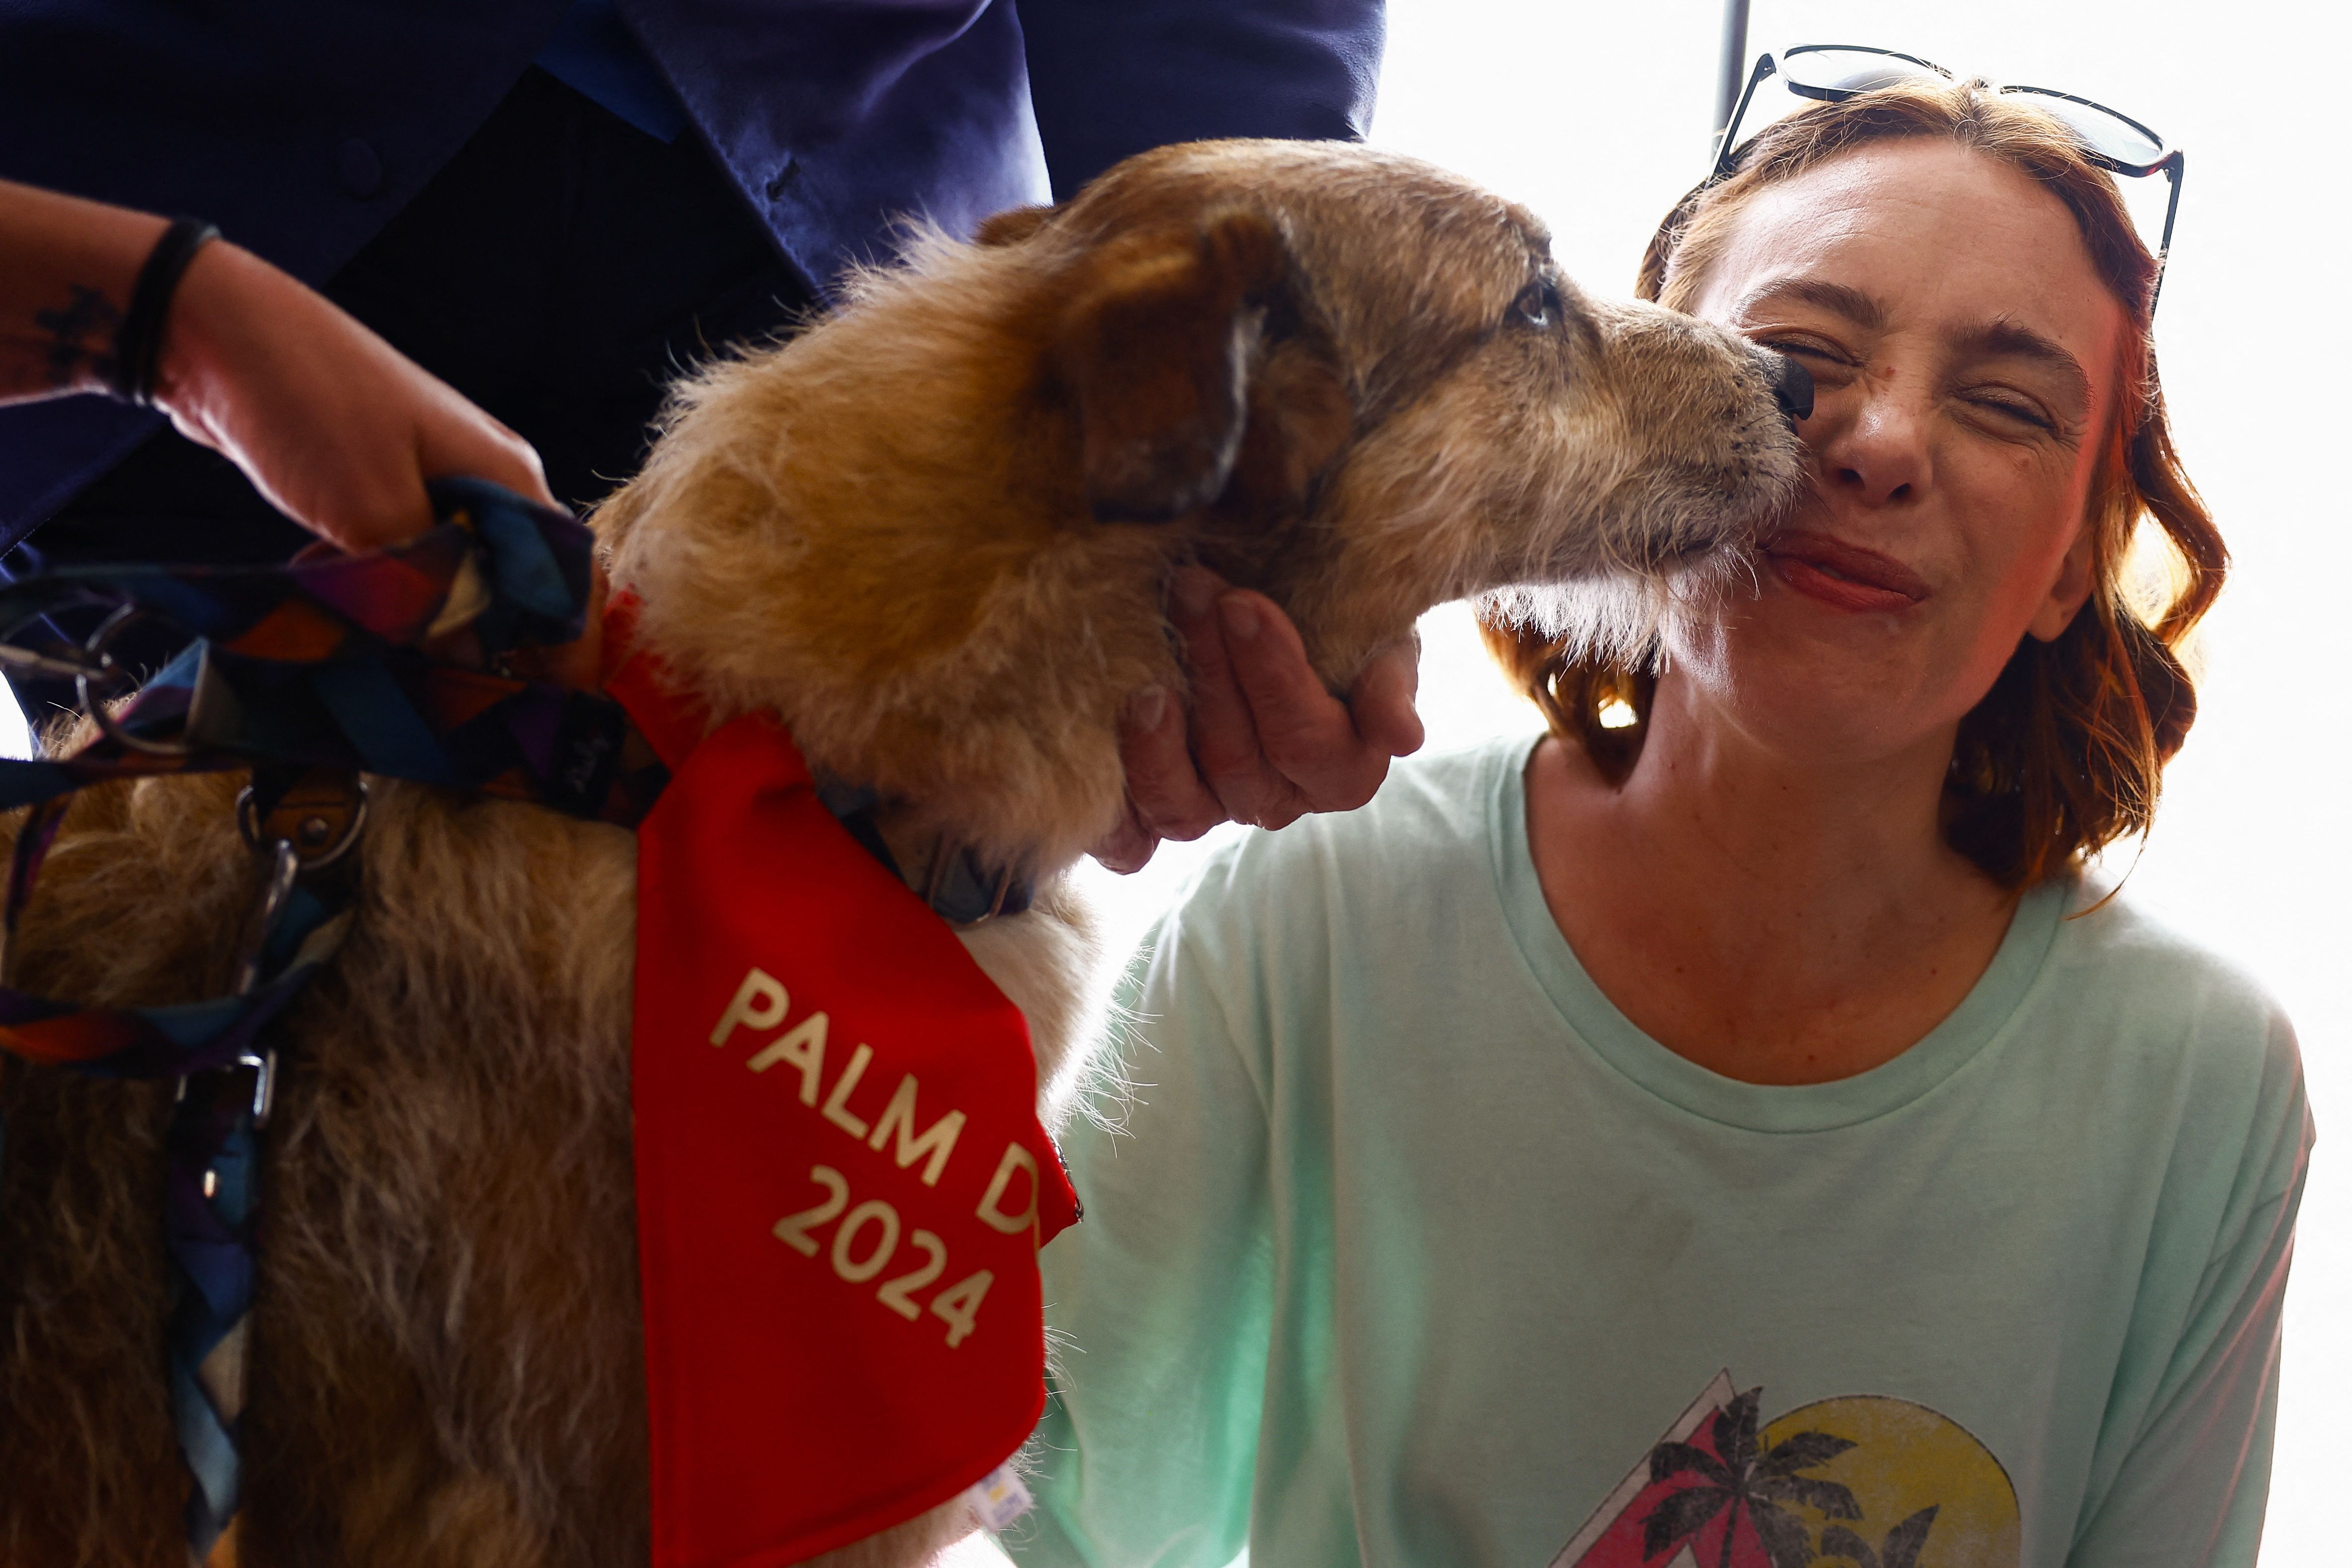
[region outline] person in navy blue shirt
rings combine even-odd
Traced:
[[[592,502],[633,469],[663,381],[726,341],[773,331],[820,303],[845,266],[888,256],[895,225],[915,214],[960,232],[1001,208],[1065,194],[1126,154],[1169,141],[1223,135],[1354,137],[1368,124],[1381,36],[1381,0],[226,0],[197,9],[160,0],[16,0],[0,19],[0,177],[151,212],[192,214],[338,303],[538,446],[561,499]],[[236,506],[236,476],[160,437],[154,416],[82,399],[0,413],[0,550],[65,509],[39,543],[52,556],[145,551],[166,511],[208,519],[210,549],[257,559],[296,540],[283,524]]]
[[[0,176],[150,212],[200,215],[226,237],[331,299],[538,450],[554,497],[592,505],[636,467],[666,382],[721,346],[784,330],[824,300],[846,267],[887,257],[898,226],[911,215],[961,231],[1005,206],[1064,196],[1110,163],[1147,146],[1209,136],[1355,137],[1368,125],[1381,41],[1381,0],[226,0],[194,11],[169,0],[18,0],[0,17]],[[43,564],[159,558],[253,561],[283,558],[307,538],[231,461],[173,433],[157,414],[79,396],[0,408],[0,549],[11,573]],[[1290,768],[1250,743],[1245,764],[1197,777],[1186,759],[1186,715],[1159,714],[1131,761],[1149,782],[1110,860],[1135,864],[1157,835],[1189,837],[1227,814],[1276,826],[1304,810],[1357,803],[1383,773],[1391,750],[1411,749],[1411,659],[1377,665],[1355,709],[1333,705],[1318,716],[1328,743]],[[1304,698],[1303,666],[1237,649],[1229,667],[1207,672],[1241,696]],[[1197,661],[1227,665],[1215,611],[1235,594],[1178,605]]]

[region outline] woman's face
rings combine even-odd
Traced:
[[[1857,760],[1948,743],[1956,723],[1987,691],[2023,636],[2056,637],[2084,603],[2091,585],[2085,504],[2115,405],[2125,313],[2100,281],[2071,215],[2054,195],[2008,165],[1934,139],[1861,148],[1749,198],[1692,310],[1799,359],[1816,381],[1815,412],[1798,427],[1811,455],[1811,484],[1760,561],[1758,593],[1735,592],[1717,614],[1670,632],[1671,661],[1700,703],[1771,748],[1816,761]]]

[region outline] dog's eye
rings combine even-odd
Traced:
[[[1515,301],[1514,309],[1527,324],[1538,329],[1548,328],[1560,314],[1560,300],[1556,286],[1549,279],[1540,279],[1523,289]]]

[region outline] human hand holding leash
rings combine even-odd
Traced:
[[[488,479],[541,505],[554,506],[536,454],[524,440],[325,298],[247,251],[216,242],[193,259],[176,298],[160,356],[154,400],[184,434],[230,457],[277,508],[347,551],[359,551],[400,542],[432,526],[425,480],[458,474]]]
[[[336,546],[352,552],[393,544],[425,531],[433,522],[425,480],[457,474],[488,478],[535,501],[553,505],[536,455],[522,439],[313,290],[246,250],[217,240],[196,244],[163,298],[150,380],[137,388],[137,398],[166,412],[184,434],[230,457],[275,507]],[[0,402],[121,390],[118,361],[141,275],[171,225],[153,215],[0,181]]]
[[[1330,695],[1308,663],[1302,640],[1286,615],[1265,596],[1232,587],[1212,571],[1195,566],[1180,571],[1171,595],[1171,618],[1184,640],[1192,682],[1190,711],[1157,687],[1137,695],[1122,723],[1122,754],[1129,784],[1127,813],[1094,854],[1113,872],[1132,873],[1148,862],[1160,840],[1192,841],[1225,820],[1279,829],[1310,811],[1353,810],[1368,801],[1384,779],[1390,760],[1418,749],[1424,735],[1413,706],[1418,678],[1418,643],[1393,646],[1373,657],[1344,702]]]

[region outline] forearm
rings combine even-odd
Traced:
[[[111,374],[116,335],[142,267],[168,224],[162,217],[0,181],[0,403],[104,390]]]
[[[347,550],[397,543],[431,525],[425,481],[453,473],[488,478],[541,504],[551,505],[536,454],[516,435],[331,303],[253,253],[217,240],[200,244],[148,308],[163,307],[141,352],[140,392],[187,437],[233,460],[270,504]],[[0,403],[110,389],[119,333],[149,259],[170,225],[163,218],[0,181]]]

